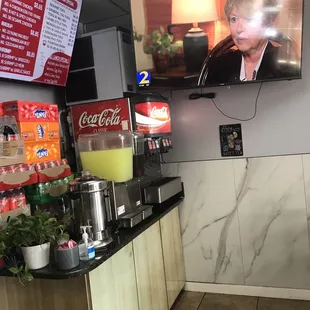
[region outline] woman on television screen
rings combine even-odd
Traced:
[[[275,28],[275,22],[281,10],[281,6],[278,0],[227,0],[225,7],[225,14],[228,21],[231,37],[223,41],[227,42],[232,41],[228,49],[221,43],[216,47],[217,51],[206,60],[199,79],[199,86],[211,84],[236,83],[259,80],[258,81],[287,78],[297,78],[301,76],[300,61],[295,61],[291,55],[289,55],[294,48],[294,42],[283,33]],[[231,48],[233,44],[235,47]]]

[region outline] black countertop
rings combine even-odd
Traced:
[[[164,207],[155,210],[152,216],[142,222],[133,228],[129,229],[121,229],[113,235],[113,242],[106,247],[106,249],[96,252],[96,258],[90,261],[80,261],[80,265],[76,268],[68,271],[63,271],[59,270],[54,266],[50,264],[46,267],[39,270],[32,271],[32,275],[36,278],[45,279],[67,279],[77,277],[88,273],[96,268],[110,258],[134,239],[167,214],[175,208],[179,206],[183,199],[177,199],[174,201],[170,201],[170,203]],[[6,270],[3,270],[0,274],[0,276],[12,276],[12,274]]]

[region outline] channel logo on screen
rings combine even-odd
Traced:
[[[145,87],[150,86],[151,82],[151,73],[148,71],[140,71],[142,72],[137,72],[137,80],[139,87]]]

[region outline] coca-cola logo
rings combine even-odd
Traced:
[[[91,127],[96,128],[106,126],[116,126],[120,125],[121,121],[120,115],[119,115],[121,111],[121,108],[117,108],[115,109],[107,109],[103,110],[100,114],[88,114],[87,111],[83,112],[80,117],[79,120],[79,126],[81,129]]]
[[[169,114],[168,109],[167,107],[163,107],[159,109],[155,106],[154,106],[151,111],[150,114],[151,117],[158,120],[164,121],[169,120]]]

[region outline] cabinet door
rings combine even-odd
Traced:
[[[167,289],[168,301],[169,309],[171,307],[179,294],[183,288],[185,284],[185,275],[184,260],[180,226],[178,208],[173,209],[173,210],[160,220],[161,231],[163,251]]]
[[[131,242],[108,260],[94,270],[89,273],[89,283],[91,295],[92,307],[93,310],[138,310],[138,305],[137,290],[135,276],[134,263],[132,247],[132,243]]]
[[[86,288],[86,276],[81,276],[76,278],[60,280],[36,279],[24,286],[21,285],[16,278],[12,278],[0,277],[0,310],[66,310],[70,309],[75,310],[90,310]]]
[[[159,221],[153,225],[133,241],[134,255],[136,274],[138,292],[139,306],[139,310],[167,310],[168,308],[166,285],[164,269],[163,255],[162,250]]]

